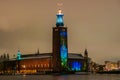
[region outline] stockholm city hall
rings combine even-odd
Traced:
[[[67,34],[67,27],[64,26],[64,22],[63,19],[64,13],[63,15],[62,10],[59,9],[56,16],[56,27],[53,27],[52,44],[52,53],[40,53],[39,50],[35,53],[31,54],[21,54],[20,50],[19,49],[16,58],[11,59],[7,60],[5,60],[2,62],[0,64],[1,68],[0,66],[0,73],[19,73],[32,74],[41,73],[46,72],[44,73],[51,72],[49,73],[58,72],[58,73],[65,72],[87,72],[88,70],[88,65],[89,61],[87,49],[85,49],[84,53],[84,57],[82,54],[78,53],[68,53],[68,49]]]

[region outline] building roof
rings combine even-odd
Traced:
[[[68,56],[69,59],[84,59],[84,58],[81,54],[75,53],[69,53]]]
[[[34,53],[36,54],[27,54],[21,55],[21,59],[29,59],[42,58],[47,58],[52,57],[52,53],[42,53],[38,54]]]
[[[39,54],[27,54],[21,55],[21,59],[27,59],[40,58],[47,58],[52,57],[52,53],[41,53]],[[84,59],[84,58],[81,54],[75,53],[68,53],[68,58],[71,59]]]
[[[34,53],[36,54],[25,54],[21,55],[22,59],[24,57],[35,57],[48,56],[52,56],[52,53],[42,53],[38,54]]]

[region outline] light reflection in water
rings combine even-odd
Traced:
[[[25,75],[27,76],[19,75],[14,75],[16,76],[12,75],[0,75],[0,80],[120,80],[120,74],[101,74],[103,75],[99,74],[92,74],[88,75]]]

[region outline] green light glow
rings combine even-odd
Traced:
[[[60,34],[61,37],[60,42],[60,52],[61,60],[61,64],[65,69],[67,66],[67,58],[68,54],[67,43],[66,45],[67,41],[66,37],[67,39],[67,35],[66,31],[62,31],[61,29]]]
[[[21,54],[19,49],[17,55],[17,60],[21,60]]]

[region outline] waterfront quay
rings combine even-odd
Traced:
[[[94,74],[86,75],[82,75],[70,74],[72,75],[68,74],[70,75],[0,75],[0,80],[120,80],[120,75],[118,74],[101,74],[103,75],[99,74]]]

